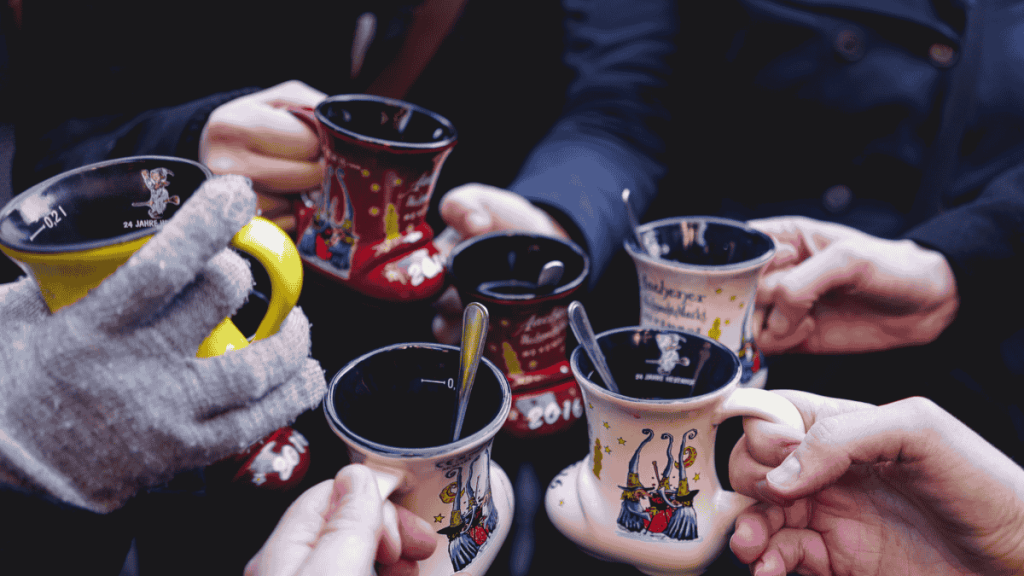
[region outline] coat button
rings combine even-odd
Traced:
[[[935,43],[929,49],[929,56],[933,63],[937,66],[945,68],[951,66],[954,62],[956,58],[956,51],[950,46],[945,44]]]
[[[852,190],[847,185],[835,185],[826,190],[822,197],[822,202],[826,211],[833,214],[838,214],[846,210],[852,202],[853,198]]]
[[[855,30],[849,29],[845,29],[838,33],[834,42],[834,46],[838,53],[845,59],[852,62],[862,58],[865,51],[865,45],[861,34]]]

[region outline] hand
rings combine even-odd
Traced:
[[[876,351],[931,342],[952,322],[959,307],[959,298],[955,279],[948,263],[940,253],[923,247],[910,240],[888,240],[875,237],[845,226],[799,217],[782,217],[749,221],[751,226],[771,236],[777,245],[777,254],[767,268],[758,286],[757,304],[768,318],[756,341],[765,352],[848,353]]]
[[[763,500],[740,515],[730,545],[739,560],[752,565],[754,576],[781,576],[794,571],[809,575],[850,575],[927,574],[931,576],[1024,574],[1024,470],[962,423],[930,401],[915,397],[879,407],[792,391],[779,391],[802,412],[808,431],[804,436],[758,419],[744,421],[745,435],[732,451],[729,467],[731,484],[739,492]]]
[[[199,345],[223,319],[232,315],[249,294],[253,280],[245,260],[225,248],[234,234],[254,216],[255,196],[242,177],[232,176],[209,179],[135,255],[83,299],[50,315],[32,278],[26,278],[0,288],[0,482],[47,494],[65,502],[97,512],[113,511],[142,489],[161,485],[182,470],[208,465],[239,452],[319,403],[326,389],[323,371],[310,356],[309,322],[297,307],[289,314],[278,333],[239,350],[208,358],[196,358]]]
[[[293,213],[292,200],[287,196],[321,187],[324,170],[318,137],[315,131],[286,110],[288,106],[314,107],[325,98],[325,94],[297,80],[292,80],[262,91],[247,95],[225,103],[213,111],[204,127],[199,144],[199,160],[216,174],[237,174],[249,177],[258,196],[258,207],[262,215],[289,232],[294,232],[297,224]]]
[[[452,189],[441,198],[440,213],[445,222],[464,240],[489,233],[510,230],[569,239],[568,233],[546,212],[516,193],[495,187],[477,183],[470,183]],[[448,288],[434,305],[438,313],[434,319],[432,328],[435,337],[440,343],[457,344],[461,336],[461,322],[463,306],[454,288]]]
[[[353,464],[343,468],[332,481],[325,481],[304,492],[288,509],[267,541],[246,567],[244,576],[297,576],[329,574],[336,575],[368,576],[375,573],[382,576],[415,575],[418,571],[416,562],[430,557],[436,547],[435,532],[426,522],[405,509],[382,499],[372,472],[363,465]]]

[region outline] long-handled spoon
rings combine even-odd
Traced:
[[[568,308],[570,326],[577,340],[589,356],[595,368],[609,390],[619,394],[619,390],[611,374],[604,356],[601,351],[586,313],[581,303],[577,301],[573,301]]]
[[[452,427],[453,442],[460,438],[466,410],[483,350],[488,328],[488,320],[489,314],[486,308],[481,303],[473,302],[466,306],[463,317],[463,328],[460,352],[460,361],[457,385],[457,397],[456,416]]]

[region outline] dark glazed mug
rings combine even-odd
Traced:
[[[503,370],[513,391],[513,406],[504,430],[516,436],[541,436],[564,430],[583,414],[578,387],[572,377],[566,354],[569,303],[585,284],[589,271],[589,259],[580,247],[571,241],[544,236],[513,232],[499,232],[470,239],[455,246],[449,260],[449,274],[463,302],[482,302],[490,314],[485,356]],[[544,265],[555,260],[563,262],[564,270],[561,280],[546,291],[538,291],[535,284]]]
[[[445,286],[444,261],[433,241],[434,233],[425,220],[439,171],[458,139],[454,126],[444,117],[408,102],[369,95],[356,94],[331,96],[312,109],[289,109],[317,130],[326,166],[323,188],[306,203],[299,202],[297,243],[305,266],[374,299],[407,303],[432,298]]]

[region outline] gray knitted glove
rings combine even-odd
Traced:
[[[178,471],[207,465],[241,451],[320,402],[326,388],[323,370],[310,357],[309,322],[298,307],[291,312],[276,335],[213,358],[196,358],[197,347],[221,320],[231,315],[245,300],[253,283],[247,262],[226,248],[233,234],[254,216],[255,197],[244,178],[228,177],[209,180],[142,249],[88,296],[50,315],[33,280],[26,278],[0,287],[0,482],[48,494],[63,501],[98,512],[115,510],[140,490],[165,483]]]

